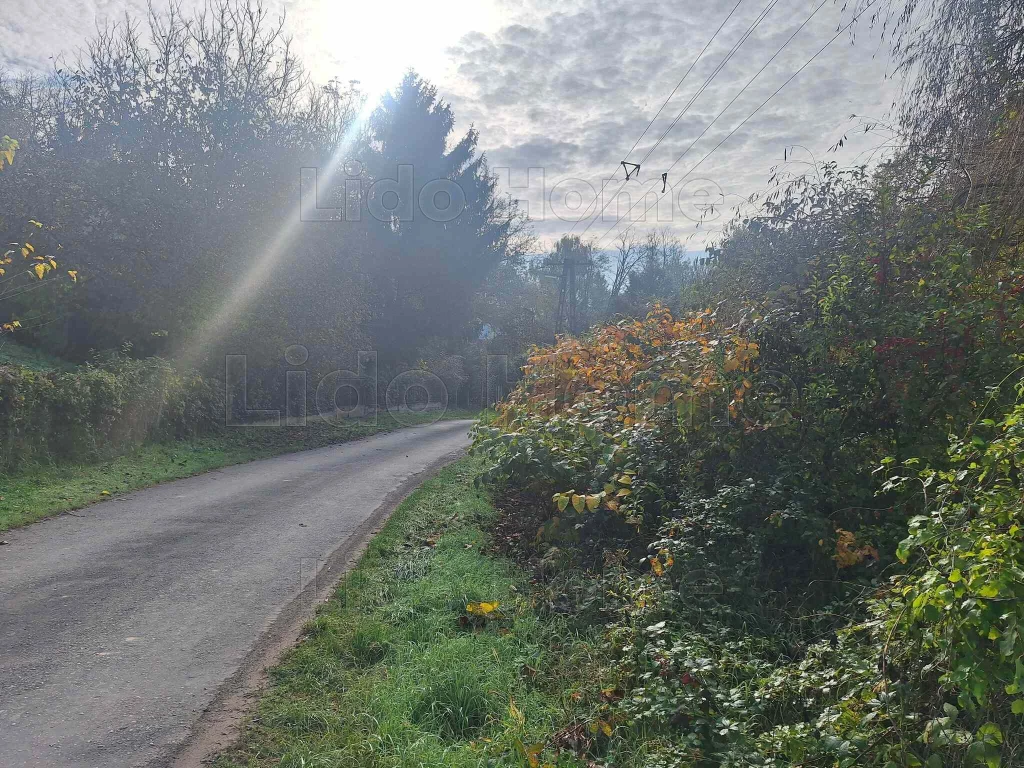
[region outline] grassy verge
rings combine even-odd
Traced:
[[[433,766],[525,766],[542,764],[541,744],[566,722],[580,722],[579,687],[599,685],[586,671],[589,646],[559,616],[537,614],[526,573],[491,551],[488,531],[498,514],[485,493],[471,483],[478,467],[475,459],[462,459],[425,484],[401,504],[359,563],[308,627],[304,640],[272,673],[272,686],[265,692],[237,747],[217,759],[216,768],[343,766],[386,768]]]
[[[336,426],[314,419],[306,427],[272,428],[242,427],[227,429],[217,436],[145,445],[133,453],[100,463],[35,467],[9,475],[0,475],[0,532],[24,525],[54,514],[78,508],[113,495],[132,491],[166,481],[186,477],[229,465],[342,442],[419,423],[430,423],[437,414],[402,413],[402,425],[386,412],[374,423],[369,420],[350,420]],[[474,415],[467,412],[449,411],[444,418],[468,418]]]

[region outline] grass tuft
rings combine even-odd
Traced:
[[[495,705],[478,673],[461,666],[450,666],[437,678],[429,682],[412,711],[412,719],[446,738],[463,739],[470,737],[483,728]]]
[[[355,664],[361,666],[371,666],[384,660],[387,655],[390,645],[385,627],[378,625],[370,625],[357,628],[353,633],[348,645],[349,654]]]

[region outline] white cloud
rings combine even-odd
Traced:
[[[295,48],[317,79],[358,79],[374,90],[387,86],[410,65],[435,82],[455,108],[460,131],[474,123],[493,166],[511,167],[513,183],[532,166],[543,166],[548,188],[561,179],[580,178],[595,186],[610,175],[733,4],[668,3],[663,0],[572,0],[553,5],[539,0],[450,0],[446,3],[400,2],[386,5],[332,0],[273,0],[271,11],[287,10],[286,30],[294,37]],[[800,143],[818,158],[851,162],[877,138],[851,135],[843,150],[831,156],[825,151],[854,126],[849,114],[885,115],[896,89],[886,78],[887,49],[862,22],[855,46],[845,34],[700,166],[694,175],[715,181],[732,202],[764,187],[771,167],[782,162],[783,147]],[[26,0],[4,15],[0,30],[5,43],[0,60],[8,69],[46,71],[57,52],[73,53],[100,24],[121,19],[126,11],[140,18],[145,12],[145,0]],[[816,0],[782,0],[644,164],[642,180],[656,180],[702,131],[816,6]],[[669,181],[679,179],[847,21],[851,12],[830,1],[673,170]],[[641,158],[769,0],[745,0],[629,159]],[[550,216],[535,225],[542,236],[554,238],[571,226]],[[672,225],[682,234],[694,233],[693,224],[677,213]],[[612,225],[612,219],[595,224],[586,234],[601,234]],[[183,11],[200,6],[203,0],[184,0]]]

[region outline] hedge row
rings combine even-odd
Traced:
[[[150,358],[142,360],[119,359],[102,367],[88,365],[71,372],[42,372],[16,366],[0,366],[0,472],[8,472],[26,463],[96,460],[122,453],[149,439],[190,437],[213,430],[219,417],[223,421],[223,402],[219,387],[195,374],[182,374],[161,358]]]

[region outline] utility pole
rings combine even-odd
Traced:
[[[557,274],[559,278],[559,296],[556,323],[556,333],[567,333],[573,336],[580,332],[581,313],[585,314],[589,306],[589,296],[592,268],[591,247],[581,241],[579,237],[565,236],[556,244],[555,251],[547,258],[545,265],[553,276]]]

